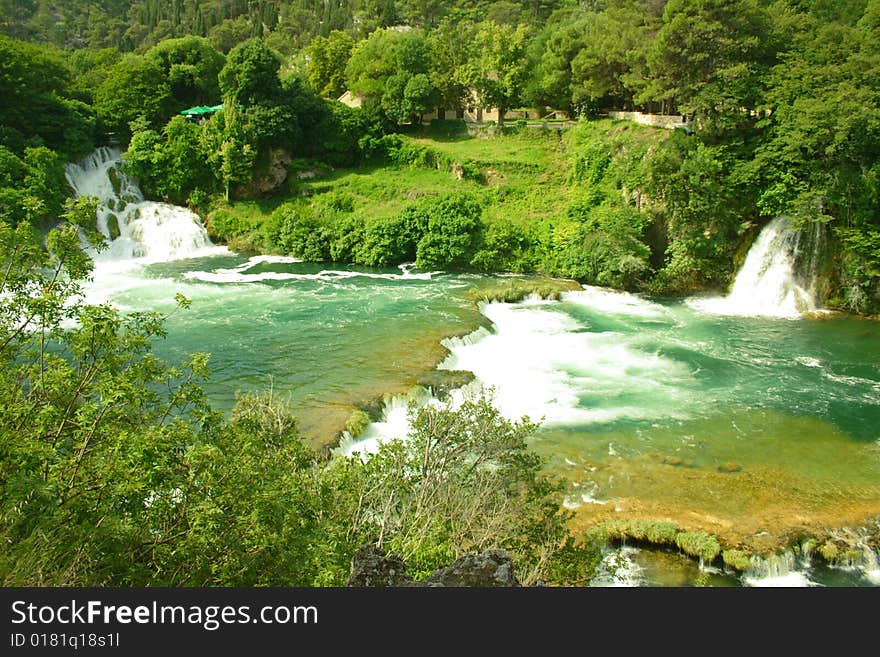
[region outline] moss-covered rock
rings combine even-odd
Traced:
[[[121,181],[119,172],[116,166],[112,166],[107,170],[107,174],[111,184],[114,194],[118,197],[121,193]]]
[[[646,532],[647,540],[654,544],[671,545],[675,543],[675,539],[678,532],[678,528],[674,523],[659,521],[650,523]]]
[[[699,531],[694,532],[682,532],[676,535],[675,542],[678,547],[688,555],[708,561],[714,560],[721,553],[721,547],[717,539],[713,536],[705,532]]]
[[[657,545],[674,545],[679,529],[674,523],[663,521],[635,520],[612,520],[602,524],[606,537],[610,540],[632,540],[645,542]]]
[[[474,380],[475,376],[472,372],[461,370],[432,370],[423,374],[419,380],[418,385],[430,390],[435,396],[442,400],[448,395],[450,391],[460,388]]]
[[[107,217],[106,223],[111,241],[117,239],[120,235],[120,231],[118,219],[116,215],[111,212]]]
[[[493,301],[509,303],[519,302],[530,296],[535,295],[543,299],[554,300],[559,300],[563,292],[581,290],[581,286],[577,282],[568,280],[550,280],[546,281],[524,282],[519,281],[504,285],[472,290],[468,293],[474,301],[483,302],[489,302]]]
[[[828,562],[832,564],[836,563],[840,557],[840,551],[838,547],[834,542],[829,540],[823,543],[818,549],[819,554]]]
[[[742,550],[734,549],[727,549],[722,552],[722,559],[725,564],[734,569],[740,571],[744,571],[749,568],[751,560],[750,554]]]
[[[356,437],[363,433],[371,422],[371,418],[361,409],[357,408],[353,410],[345,424],[345,430],[351,437]]]

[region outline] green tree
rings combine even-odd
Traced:
[[[235,137],[229,137],[223,143],[220,150],[221,166],[220,171],[222,181],[225,187],[225,198],[229,202],[231,187],[236,184],[241,184],[250,182],[255,154],[250,144],[246,143]]]
[[[166,74],[172,94],[182,109],[196,105],[216,104],[220,98],[218,75],[225,65],[225,58],[206,38],[188,36],[177,39],[170,39],[162,42],[148,51],[146,57],[157,62]]]
[[[420,33],[413,31],[400,32],[388,29],[374,31],[367,39],[355,44],[346,69],[346,76],[350,91],[369,100],[380,100],[386,92],[386,84],[389,78],[396,75],[405,75],[410,76],[428,72],[429,54],[428,43]]]
[[[262,102],[277,102],[281,95],[281,84],[278,74],[281,64],[280,57],[274,52],[260,39],[252,39],[233,48],[228,54],[225,65],[219,75],[219,88],[223,98],[234,104],[246,107]]]
[[[466,83],[460,79],[459,72],[470,59],[476,40],[476,29],[473,23],[465,20],[457,21],[448,17],[443,19],[439,26],[427,35],[430,48],[430,75],[432,84],[437,91],[438,101],[443,108],[452,109],[463,109],[469,99],[469,91]]]
[[[346,91],[347,87],[345,72],[347,64],[354,46],[354,39],[345,32],[335,30],[330,32],[326,37],[318,36],[313,39],[305,51],[308,59],[307,70],[307,75],[309,83],[321,96],[336,99]]]
[[[637,98],[638,102],[661,101],[665,112],[699,113],[706,121],[729,121],[735,125],[752,120],[748,110],[758,107],[761,92],[760,77],[772,63],[775,47],[768,37],[772,34],[768,11],[756,0],[670,0],[665,7],[662,27],[653,43],[648,62],[653,79]]]
[[[26,148],[21,158],[5,146],[0,146],[0,218],[9,224],[14,226],[21,222],[28,222],[35,225],[49,226],[61,212],[68,188],[64,175],[63,160],[54,152],[44,147]]]
[[[489,21],[478,25],[476,38],[479,45],[475,57],[459,71],[459,79],[476,92],[476,105],[484,109],[491,108],[498,108],[499,123],[503,124],[507,109],[519,102],[527,80],[529,60],[527,56],[527,46],[530,29],[522,24],[516,27],[501,25]]]
[[[72,97],[70,73],[62,59],[61,53],[50,47],[41,47],[12,40],[0,34],[0,95],[4,99],[0,109],[0,143],[5,143],[21,154],[25,141],[30,140],[30,145],[45,145],[72,158],[83,156],[94,146],[95,113],[84,103]]]
[[[572,542],[564,523],[567,516],[553,496],[559,490],[540,473],[541,459],[527,447],[527,439],[537,427],[526,418],[514,423],[502,417],[486,393],[463,402],[459,408],[426,406],[410,411],[412,428],[405,441],[393,441],[382,446],[378,453],[367,457],[361,466],[357,460],[345,464],[357,471],[358,489],[364,491],[352,523],[381,547],[401,556],[414,573],[422,576],[466,553],[501,547],[512,551],[519,579],[529,585],[541,578],[552,578],[553,566],[566,547],[572,551]],[[599,556],[594,546],[582,547],[578,556],[586,571],[594,571]]]
[[[95,92],[95,108],[104,131],[111,133],[122,143],[127,143],[131,135],[130,124],[140,117],[145,118],[150,126],[157,130],[162,127],[174,111],[174,101],[167,77],[159,64],[152,60],[141,56],[129,54],[117,63],[108,73],[107,77]]]

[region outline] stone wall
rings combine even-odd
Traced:
[[[639,112],[613,111],[609,111],[607,117],[618,120],[632,121],[640,124],[659,128],[668,129],[683,128],[687,126],[687,122],[685,117],[681,115],[671,115],[651,114]]]

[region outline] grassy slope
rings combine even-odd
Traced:
[[[606,145],[624,159],[628,151],[643,153],[647,144],[654,143],[668,132],[629,123],[601,120],[567,130],[524,128],[499,136],[474,136],[464,133],[451,134],[429,129],[403,137],[409,142],[443,154],[457,162],[469,163],[479,170],[483,180],[459,179],[447,170],[402,164],[373,165],[325,172],[306,180],[296,180],[290,184],[291,191],[268,200],[219,203],[208,217],[213,239],[229,242],[232,247],[244,251],[274,251],[276,246],[259,237],[260,229],[275,208],[286,202],[305,197],[315,200],[324,194],[340,193],[353,198],[355,214],[365,218],[391,218],[420,197],[459,191],[475,192],[487,200],[483,218],[486,223],[512,223],[526,228],[541,241],[571,221],[568,217],[569,206],[589,191],[583,183],[571,183],[575,157],[585,144],[598,143]],[[238,229],[231,232],[210,217],[218,211],[236,216]]]

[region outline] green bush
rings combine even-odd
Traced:
[[[313,262],[330,260],[330,245],[323,224],[314,214],[310,206],[303,203],[287,203],[274,210],[273,215],[279,224],[278,237],[278,243],[283,253]]]
[[[438,267],[464,268],[468,266],[479,245],[482,223],[480,217],[483,208],[472,195],[460,193],[450,195],[431,201],[426,208],[428,219],[427,229],[419,241],[416,250],[416,262],[418,266],[427,268]]]

